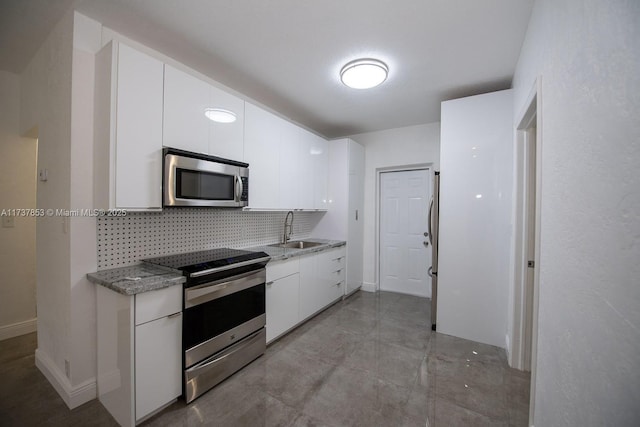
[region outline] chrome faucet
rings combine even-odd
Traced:
[[[285,218],[283,234],[282,244],[286,244],[291,237],[291,235],[293,231],[293,225],[294,215],[293,211],[289,211],[286,216]],[[290,222],[289,218],[291,218]]]

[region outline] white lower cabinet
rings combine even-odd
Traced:
[[[135,327],[135,392],[136,420],[141,419],[181,395],[182,391],[181,380],[182,363],[181,352],[182,314],[179,312],[172,316],[166,316]]]
[[[329,305],[341,298],[344,293],[346,266],[346,246],[335,248],[282,261],[270,262],[267,266],[266,307],[266,315],[267,343],[272,341]]]
[[[345,265],[345,247],[340,247],[313,254],[304,256],[300,258],[300,307],[299,311],[300,315],[300,321],[305,320],[323,308],[341,298],[344,293],[345,279],[346,272]]]
[[[276,280],[267,284],[266,295],[266,310],[267,320],[266,327],[267,343],[278,337],[296,325],[298,321],[298,305],[297,303],[299,291],[299,273],[295,274]]]
[[[295,326],[298,322],[299,268],[299,262],[298,258],[286,260],[267,264],[266,303],[266,327],[267,343],[278,337],[288,330]]]
[[[182,391],[182,287],[178,285],[133,296],[123,295],[101,286],[97,286],[97,353],[98,375],[97,383],[99,400],[119,424],[126,427],[134,425],[179,397]]]
[[[317,271],[317,255],[313,254],[300,257],[300,282],[299,305],[299,320],[301,321],[309,317],[317,311],[323,306],[320,296],[321,295],[320,282]]]
[[[322,301],[327,301],[332,302],[344,295],[346,274],[346,249],[342,247],[320,253],[317,259],[318,265],[318,274],[321,282],[322,296],[321,294]]]

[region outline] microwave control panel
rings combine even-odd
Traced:
[[[242,189],[243,187],[241,198],[240,200],[243,201],[248,201],[248,194],[249,188],[248,177],[241,177],[242,183]]]

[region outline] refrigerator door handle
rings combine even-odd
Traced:
[[[432,230],[432,213],[434,202],[434,198],[432,197],[430,201],[429,209],[428,214],[428,232],[429,242],[433,247]]]

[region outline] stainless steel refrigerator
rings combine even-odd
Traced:
[[[438,231],[439,221],[439,198],[440,176],[440,172],[436,171],[435,170],[433,196],[430,205],[428,219],[428,232],[430,244],[432,245],[432,264],[429,270],[429,274],[432,279],[431,317],[431,327],[434,332],[436,330],[437,308],[438,278],[438,243],[439,235]]]

